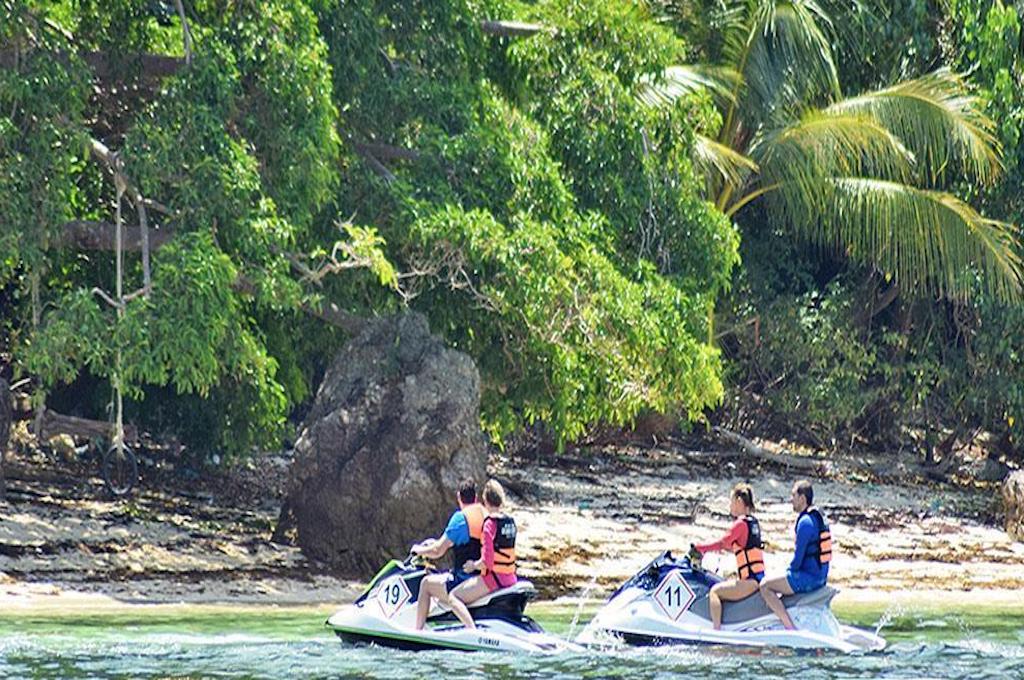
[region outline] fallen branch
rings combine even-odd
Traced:
[[[794,469],[808,472],[821,473],[825,471],[823,461],[796,455],[786,451],[778,452],[771,451],[732,431],[717,426],[712,428],[712,432],[723,439],[734,445],[739,446],[745,456],[755,458]]]
[[[60,414],[51,410],[46,409],[43,415],[39,432],[40,438],[44,440],[59,434],[65,434],[88,439],[110,439],[113,433],[113,424],[107,421],[95,420]],[[134,426],[125,425],[125,441],[138,442],[138,432]]]
[[[182,58],[153,54],[139,54],[134,57],[140,62],[142,75],[155,78],[162,78],[172,75],[178,71],[185,62]],[[81,55],[99,79],[108,79],[116,73],[113,64],[117,63],[104,52],[91,52]]]

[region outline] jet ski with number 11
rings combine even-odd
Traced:
[[[392,560],[381,569],[357,600],[334,613],[325,623],[344,641],[357,644],[371,644],[409,650],[441,649],[467,651],[512,651],[547,653],[578,649],[576,645],[546,632],[524,612],[527,602],[535,597],[536,592],[530,582],[521,580],[510,587],[498,590],[467,606],[477,626],[475,630],[465,628],[448,608],[438,603],[432,605],[425,629],[415,630],[416,611],[420,582],[428,572],[429,565],[411,556],[404,561]]]
[[[840,652],[873,651],[884,649],[886,641],[873,633],[839,623],[829,607],[837,591],[827,586],[811,592],[782,598],[798,630],[785,630],[758,591],[741,601],[724,602],[721,630],[715,630],[711,620],[708,597],[711,587],[722,579],[702,569],[697,558],[676,559],[666,551],[651,562],[615,591],[607,603],[574,641],[584,644],[603,644],[616,639],[632,645],[700,644],[835,650]]]

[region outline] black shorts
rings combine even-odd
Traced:
[[[449,573],[445,586],[446,586],[446,591],[450,593],[457,586],[471,578],[472,575],[466,573],[461,571]]]

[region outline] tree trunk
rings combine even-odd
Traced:
[[[12,406],[11,395],[8,383],[5,379],[0,378],[0,502],[5,498],[5,487],[4,464],[9,438],[12,420]]]

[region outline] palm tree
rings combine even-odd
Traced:
[[[993,134],[993,125],[958,75],[946,69],[859,96],[842,96],[832,45],[836,34],[829,14],[818,0],[714,0],[723,64],[674,66],[646,82],[640,98],[651,105],[663,105],[703,87],[712,92],[723,119],[716,139],[698,135],[694,160],[706,173],[708,197],[728,215],[738,220],[753,202],[762,202],[770,220],[817,246],[833,250],[881,270],[907,292],[965,299],[970,291],[970,271],[981,275],[989,291],[1004,300],[1020,299],[1023,272],[1012,225],[987,218],[943,188],[949,176],[964,176],[984,184],[994,182],[1002,170],[999,145]],[[693,4],[668,1],[662,7],[671,11]]]

